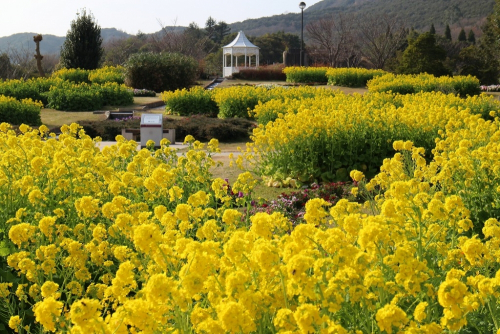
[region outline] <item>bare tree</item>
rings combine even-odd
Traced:
[[[307,35],[320,50],[325,54],[326,58],[325,60],[328,65],[333,67],[337,67],[346,62],[346,60],[351,58],[353,54],[353,22],[352,17],[341,13],[341,14],[320,19],[311,23],[306,26]]]
[[[175,52],[190,56],[198,60],[204,59],[214,46],[214,44],[208,35],[202,34],[200,29],[194,24],[191,24],[186,30],[180,30],[175,27],[166,27],[159,22],[161,26],[161,31],[150,36],[150,43],[154,52],[161,52],[165,51],[170,52]]]
[[[357,20],[359,28],[359,39],[363,54],[373,65],[375,68],[382,69],[385,65],[387,60],[395,56],[396,52],[404,42],[406,38],[406,30],[403,22],[397,17],[384,14],[380,16],[371,15],[359,16]]]

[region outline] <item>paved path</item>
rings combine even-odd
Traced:
[[[109,146],[116,145],[117,141],[102,141],[97,144],[101,151],[104,147]],[[237,156],[241,153],[236,151],[237,152],[224,152],[213,154],[213,157],[228,157],[231,153],[235,156]],[[170,147],[178,149],[188,148],[188,145],[186,145],[181,142],[176,142],[175,144],[171,144]],[[140,150],[140,144],[137,145],[137,150]],[[179,155],[181,154],[183,153],[179,153]]]

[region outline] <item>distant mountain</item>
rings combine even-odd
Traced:
[[[5,37],[0,37],[0,53],[13,49],[24,51],[27,50],[34,52],[35,48],[35,44],[33,41],[33,36],[37,35],[37,33],[31,33],[19,33]],[[64,42],[65,38],[59,36],[42,34],[43,38],[42,42],[40,42],[40,51],[42,55],[56,54],[60,54],[60,49]],[[101,35],[103,39],[103,42],[114,39],[125,38],[133,35],[131,35],[114,28],[103,28],[101,31]]]
[[[487,16],[492,13],[495,0],[483,0],[477,1],[465,0],[346,0],[324,0],[304,9],[304,25],[332,14],[341,13],[373,14],[378,15],[385,13],[391,16],[398,15],[407,25],[421,31],[427,31],[433,23],[438,33],[442,33],[447,23],[452,29],[452,33],[457,32],[462,28],[466,30],[472,29],[478,34]],[[299,33],[301,28],[301,17],[300,10],[297,5],[297,13],[292,13],[247,20],[229,24],[233,32],[243,30],[248,36],[259,36],[266,33],[281,31],[291,33]]]

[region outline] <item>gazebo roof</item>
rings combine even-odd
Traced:
[[[224,48],[258,48],[258,47],[250,42],[243,32],[244,31],[239,31],[238,34],[234,40],[229,44],[223,47]]]

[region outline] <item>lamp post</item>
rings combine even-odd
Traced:
[[[304,46],[303,39],[304,41],[303,32],[303,26],[304,28],[303,19],[303,13],[304,9],[306,6],[305,2],[301,2],[299,3],[299,7],[301,10],[301,17],[302,15],[301,22],[301,37],[300,56],[300,66],[303,66],[303,44]]]

